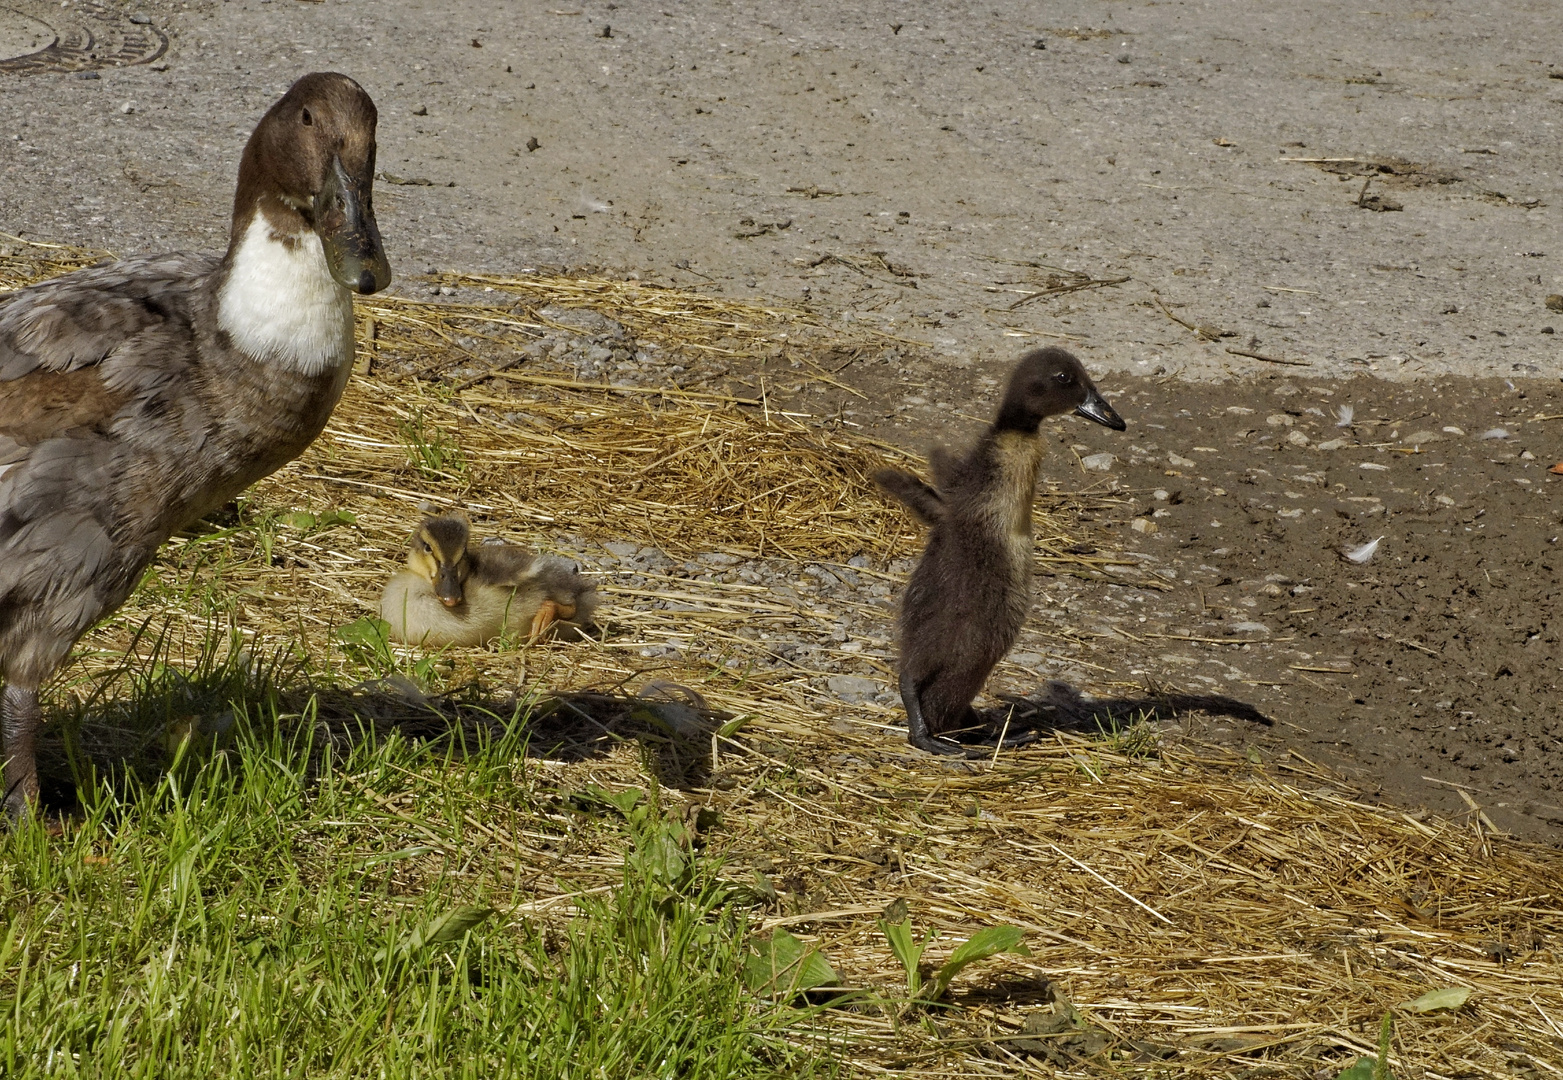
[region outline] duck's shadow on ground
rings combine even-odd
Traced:
[[[1118,731],[1142,720],[1167,720],[1192,711],[1227,716],[1264,726],[1272,726],[1274,721],[1247,702],[1220,695],[1199,695],[1151,691],[1136,697],[1088,698],[1071,684],[1053,679],[1030,696],[1001,695],[1002,705],[978,711],[982,726],[955,734],[956,741],[966,745],[995,747],[1001,739],[1005,746],[1022,746],[1056,731],[1096,735]]]
[[[473,686],[438,695],[425,693],[409,679],[395,676],[346,687],[282,685],[275,692],[278,733],[288,739],[307,721],[312,768],[324,762],[327,747],[337,762],[357,747],[399,737],[435,753],[449,753],[458,758],[496,748],[530,758],[569,762],[600,759],[627,745],[639,752],[640,762],[663,786],[682,789],[709,786],[712,736],[731,715],[710,709],[700,695],[687,687],[654,681],[636,693],[577,692],[533,697],[495,694]],[[168,691],[139,694],[132,703],[110,700],[49,725],[39,748],[41,801],[47,811],[68,815],[78,810],[80,786],[135,777],[142,784],[154,783],[181,760],[196,763],[233,746],[237,728],[234,707],[217,696],[195,701],[182,685]]]

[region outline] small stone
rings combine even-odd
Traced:
[[[1081,464],[1085,469],[1093,471],[1109,471],[1118,460],[1115,455],[1105,452],[1100,452],[1081,457]]]
[[[1291,430],[1287,436],[1287,441],[1292,444],[1301,447],[1309,445],[1309,437],[1303,432],[1299,430]]]
[[[1265,623],[1251,621],[1243,621],[1229,624],[1228,629],[1235,633],[1269,634],[1271,630]]]
[[[137,25],[150,25],[151,21],[150,16],[144,13],[137,12],[132,14],[128,17],[130,22]]]
[[[1285,426],[1286,427],[1292,427],[1295,422],[1295,418],[1285,413],[1267,415],[1266,421],[1267,425],[1275,427]]]
[[[617,558],[627,558],[632,557],[640,551],[640,545],[634,543],[614,541],[609,541],[602,546]]]
[[[1324,451],[1331,451],[1339,449],[1347,445],[1347,440],[1343,438],[1335,438],[1316,444],[1316,449]]]
[[[1159,531],[1159,527],[1155,522],[1143,517],[1133,519],[1130,525],[1131,529],[1142,534],[1152,534]]]
[[[1165,489],[1157,488],[1152,494],[1152,498],[1157,501],[1167,501],[1170,497],[1170,493]]]
[[[1443,441],[1443,436],[1430,430],[1419,430],[1405,437],[1404,441],[1413,445],[1419,445]]]
[[[1445,495],[1437,495],[1435,501],[1444,506],[1454,506],[1455,504],[1456,500],[1449,496]]]
[[[540,148],[541,144],[535,136],[533,137],[529,137],[525,145],[528,152],[533,152]]]
[[[829,690],[848,703],[858,703],[872,696],[879,688],[879,684],[870,679],[849,675],[835,675],[826,680]]]
[[[1464,430],[1457,426],[1450,425],[1442,428],[1443,433],[1452,434],[1458,436],[1464,436],[1465,434]]]
[[[413,109],[412,115],[417,116],[428,116],[428,109],[426,105],[420,105]]]
[[[119,113],[126,115],[133,114],[136,110],[135,103],[126,101],[119,108]]]
[[[1168,463],[1177,468],[1193,468],[1196,464],[1193,460],[1179,455],[1175,453],[1169,453],[1168,458]]]
[[[1551,294],[1546,297],[1544,303],[1547,308],[1554,311],[1563,312],[1563,294]]]
[[[75,77],[82,80],[98,80],[102,77],[98,71],[84,71],[77,73]]]
[[[1527,450],[1522,452],[1520,456],[1521,460],[1530,461],[1536,460],[1536,456],[1531,451]]]

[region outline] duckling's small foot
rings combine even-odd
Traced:
[[[531,623],[531,639],[538,639],[548,628],[554,622],[562,618],[568,618],[574,614],[574,608],[562,605],[552,600],[543,600]]]
[[[975,757],[982,756],[931,734],[922,712],[920,699],[917,688],[911,678],[903,673],[900,679],[900,689],[908,720],[908,741],[910,745],[933,754],[948,756]]]
[[[0,729],[3,733],[5,759],[3,770],[5,814],[12,820],[24,820],[35,812],[38,794],[35,749],[36,734],[42,720],[36,690],[8,684],[0,694]]]

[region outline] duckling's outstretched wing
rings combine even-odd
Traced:
[[[880,469],[873,474],[872,479],[884,492],[899,500],[924,524],[931,527],[943,518],[945,509],[944,503],[938,492],[913,475],[900,470],[890,469]]]
[[[961,485],[961,477],[966,463],[964,458],[945,446],[935,446],[929,451],[928,462],[934,483],[939,491],[947,493],[954,491]]]

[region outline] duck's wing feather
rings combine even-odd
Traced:
[[[141,445],[170,427],[199,440],[199,407],[176,393],[194,362],[191,322],[200,286],[217,262],[212,257],[179,255],[130,260],[80,272],[0,297],[0,660],[5,660],[6,615],[48,595],[50,620],[61,635],[81,631],[130,590],[129,579],[149,553],[125,546],[126,522],[105,493],[118,489],[136,491],[158,502],[154,487],[157,459],[190,447]],[[122,452],[128,445],[148,467],[143,476],[131,476]]]
[[[901,470],[881,469],[873,474],[872,479],[883,491],[903,503],[921,523],[931,527],[944,517],[945,505],[938,492],[916,477]]]
[[[217,265],[216,257],[188,252],[128,259],[74,273],[0,297],[0,383],[13,381],[36,370],[71,371],[99,364],[127,342],[167,322],[187,318],[191,281],[207,276]]]

